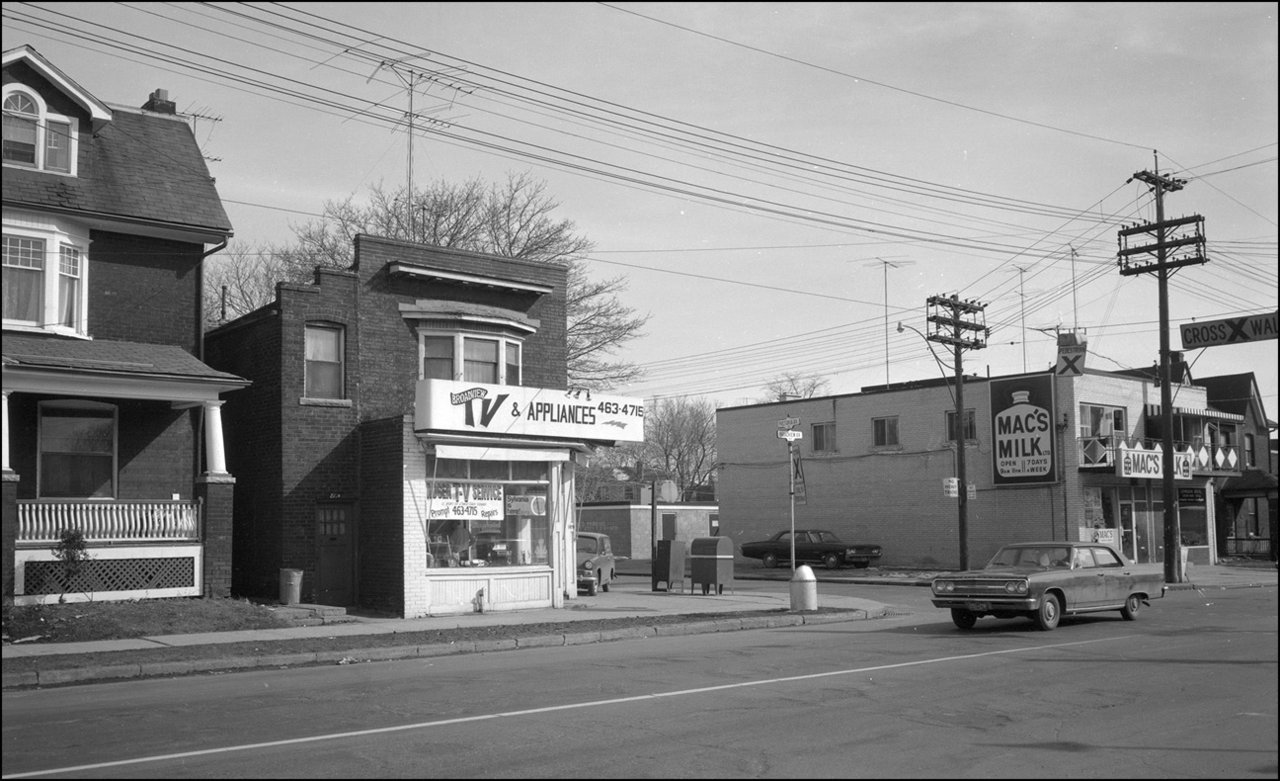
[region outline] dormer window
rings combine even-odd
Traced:
[[[59,173],[73,173],[76,139],[74,124],[70,118],[48,112],[39,96],[16,87],[6,91],[3,103],[3,164],[32,168]]]

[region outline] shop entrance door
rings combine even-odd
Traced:
[[[317,505],[316,524],[318,547],[318,558],[316,600],[318,604],[336,606],[348,606],[354,602],[353,581],[354,547],[354,506],[348,503]]]

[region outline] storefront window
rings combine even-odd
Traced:
[[[434,479],[429,479],[428,565],[435,568],[548,565],[552,536],[548,503],[547,466],[541,462],[474,461],[439,459],[434,466]]]

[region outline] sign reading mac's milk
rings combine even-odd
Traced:
[[[993,454],[993,482],[997,484],[1051,483],[1056,479],[1056,431],[1054,423],[1053,374],[1034,374],[990,381]]]

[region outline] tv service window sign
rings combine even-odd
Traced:
[[[644,438],[644,408],[643,399],[522,386],[504,386],[445,380],[421,380],[417,382],[415,408],[415,431],[451,431],[472,434],[539,436],[614,441],[642,442]]]
[[[1051,483],[1056,481],[1056,428],[1054,422],[1054,378],[1052,374],[1045,373],[990,380],[993,456],[993,482],[998,485]]]

